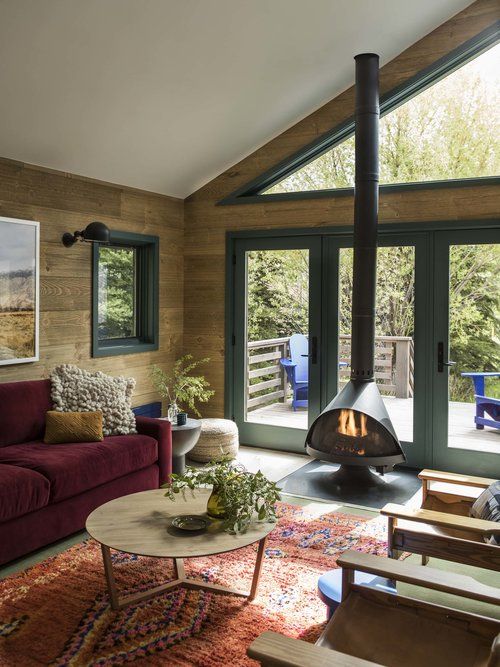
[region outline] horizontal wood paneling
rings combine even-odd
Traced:
[[[333,226],[353,224],[353,197],[338,197],[231,206],[216,206],[219,201],[354,114],[354,89],[350,88],[200,189],[185,201],[185,294],[184,351],[212,358],[206,375],[217,392],[204,412],[208,416],[222,416],[224,403],[224,321],[226,232],[247,229],[262,230],[280,228]],[[380,222],[410,222],[490,218],[497,217],[500,209],[500,196],[497,186],[483,186],[455,189],[441,189],[417,190],[380,195]],[[494,23],[499,17],[498,0],[479,0],[415,44],[381,69],[380,78],[382,94],[399,85]]]
[[[183,320],[183,256],[184,234],[183,201],[51,171],[0,158],[0,215],[39,221],[41,238],[40,259],[40,362],[0,367],[0,382],[42,378],[47,377],[54,366],[63,363],[73,363],[90,370],[100,370],[109,374],[133,376],[137,381],[133,402],[136,406],[159,399],[150,382],[149,369],[153,362],[167,369],[182,352]],[[112,229],[160,236],[160,349],[154,352],[92,359],[91,354],[91,245],[79,243],[68,250],[61,244],[63,232],[79,230],[95,219],[105,222]]]

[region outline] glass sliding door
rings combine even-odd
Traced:
[[[418,368],[416,362],[421,360],[425,342],[424,322],[419,319],[417,335],[416,309],[417,299],[420,312],[424,306],[426,296],[427,258],[425,237],[417,234],[410,236],[399,236],[397,245],[386,236],[380,239],[377,257],[375,368],[375,379],[399,439],[403,444],[408,459],[414,466],[423,462],[426,436],[416,416],[425,413],[424,396],[415,394],[420,388],[416,382],[422,374],[422,367]],[[332,280],[332,290],[337,293],[338,308],[332,312],[330,319],[330,329],[337,329],[337,353],[334,357],[330,356],[330,374],[337,374],[337,382],[329,387],[328,392],[331,398],[346,384],[350,375],[352,286],[353,274],[353,250],[348,242],[331,239],[330,264],[337,266],[329,272],[336,273],[337,284]]]
[[[472,232],[437,233],[435,247],[435,317],[436,327],[434,341],[434,457],[435,465],[442,468],[497,477],[500,473],[500,232],[496,230]]]
[[[242,442],[303,452],[305,435],[311,419],[319,413],[319,350],[321,238],[300,237],[296,239],[262,239],[237,242],[235,257],[235,379],[234,408]]]
[[[489,223],[469,229],[455,229],[445,223],[436,223],[437,229],[409,232],[381,230],[379,238],[376,303],[375,379],[407,459],[407,465],[496,477],[500,476],[500,230]],[[352,234],[348,231],[323,234],[235,239],[233,287],[232,404],[227,414],[238,421],[242,443],[303,452],[307,428],[349,379],[352,294]]]

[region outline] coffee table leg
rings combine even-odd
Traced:
[[[174,567],[176,579],[185,579],[186,577],[183,559],[179,558],[174,558]]]
[[[267,540],[267,536],[259,541],[259,543],[253,578],[250,593],[248,597],[249,600],[253,600],[257,593],[260,578],[265,550]]]
[[[254,599],[257,593],[266,546],[267,536],[259,541],[259,543],[250,592],[243,592],[202,581],[190,579],[186,579],[183,558],[173,558],[176,580],[155,587],[151,589],[123,597],[119,597],[113,570],[110,548],[103,544],[101,546],[104,567],[108,591],[112,609],[117,611],[130,604],[147,599],[181,585],[191,588],[230,594],[246,597],[250,601]]]
[[[101,544],[102,555],[108,591],[110,598],[112,609],[117,610],[120,608],[118,597],[118,593],[114,576],[110,550],[105,544]]]

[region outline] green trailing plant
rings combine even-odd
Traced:
[[[174,364],[171,372],[167,373],[157,365],[152,365],[151,376],[153,384],[158,393],[170,404],[174,403],[190,410],[200,417],[200,413],[196,406],[196,402],[205,403],[216,393],[209,389],[210,385],[203,375],[191,375],[192,371],[201,365],[210,362],[209,358],[193,361],[193,356],[189,354],[178,359]]]
[[[165,496],[174,499],[175,495],[179,493],[185,494],[189,491],[193,492],[200,487],[213,486],[213,494],[217,494],[217,504],[221,511],[221,516],[224,530],[230,533],[244,533],[253,521],[259,521],[276,522],[275,504],[280,498],[280,490],[275,483],[267,479],[261,471],[250,473],[242,465],[233,463],[230,459],[225,458],[213,462],[202,468],[187,467],[183,475],[172,474],[170,483],[162,485],[166,490]]]

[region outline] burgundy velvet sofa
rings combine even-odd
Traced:
[[[102,442],[57,444],[44,444],[45,414],[52,406],[49,380],[0,383],[0,565],[84,528],[87,516],[98,506],[114,498],[139,491],[156,488],[167,479],[171,472],[171,427],[169,422],[140,416],[136,417],[137,434],[105,437]]]

